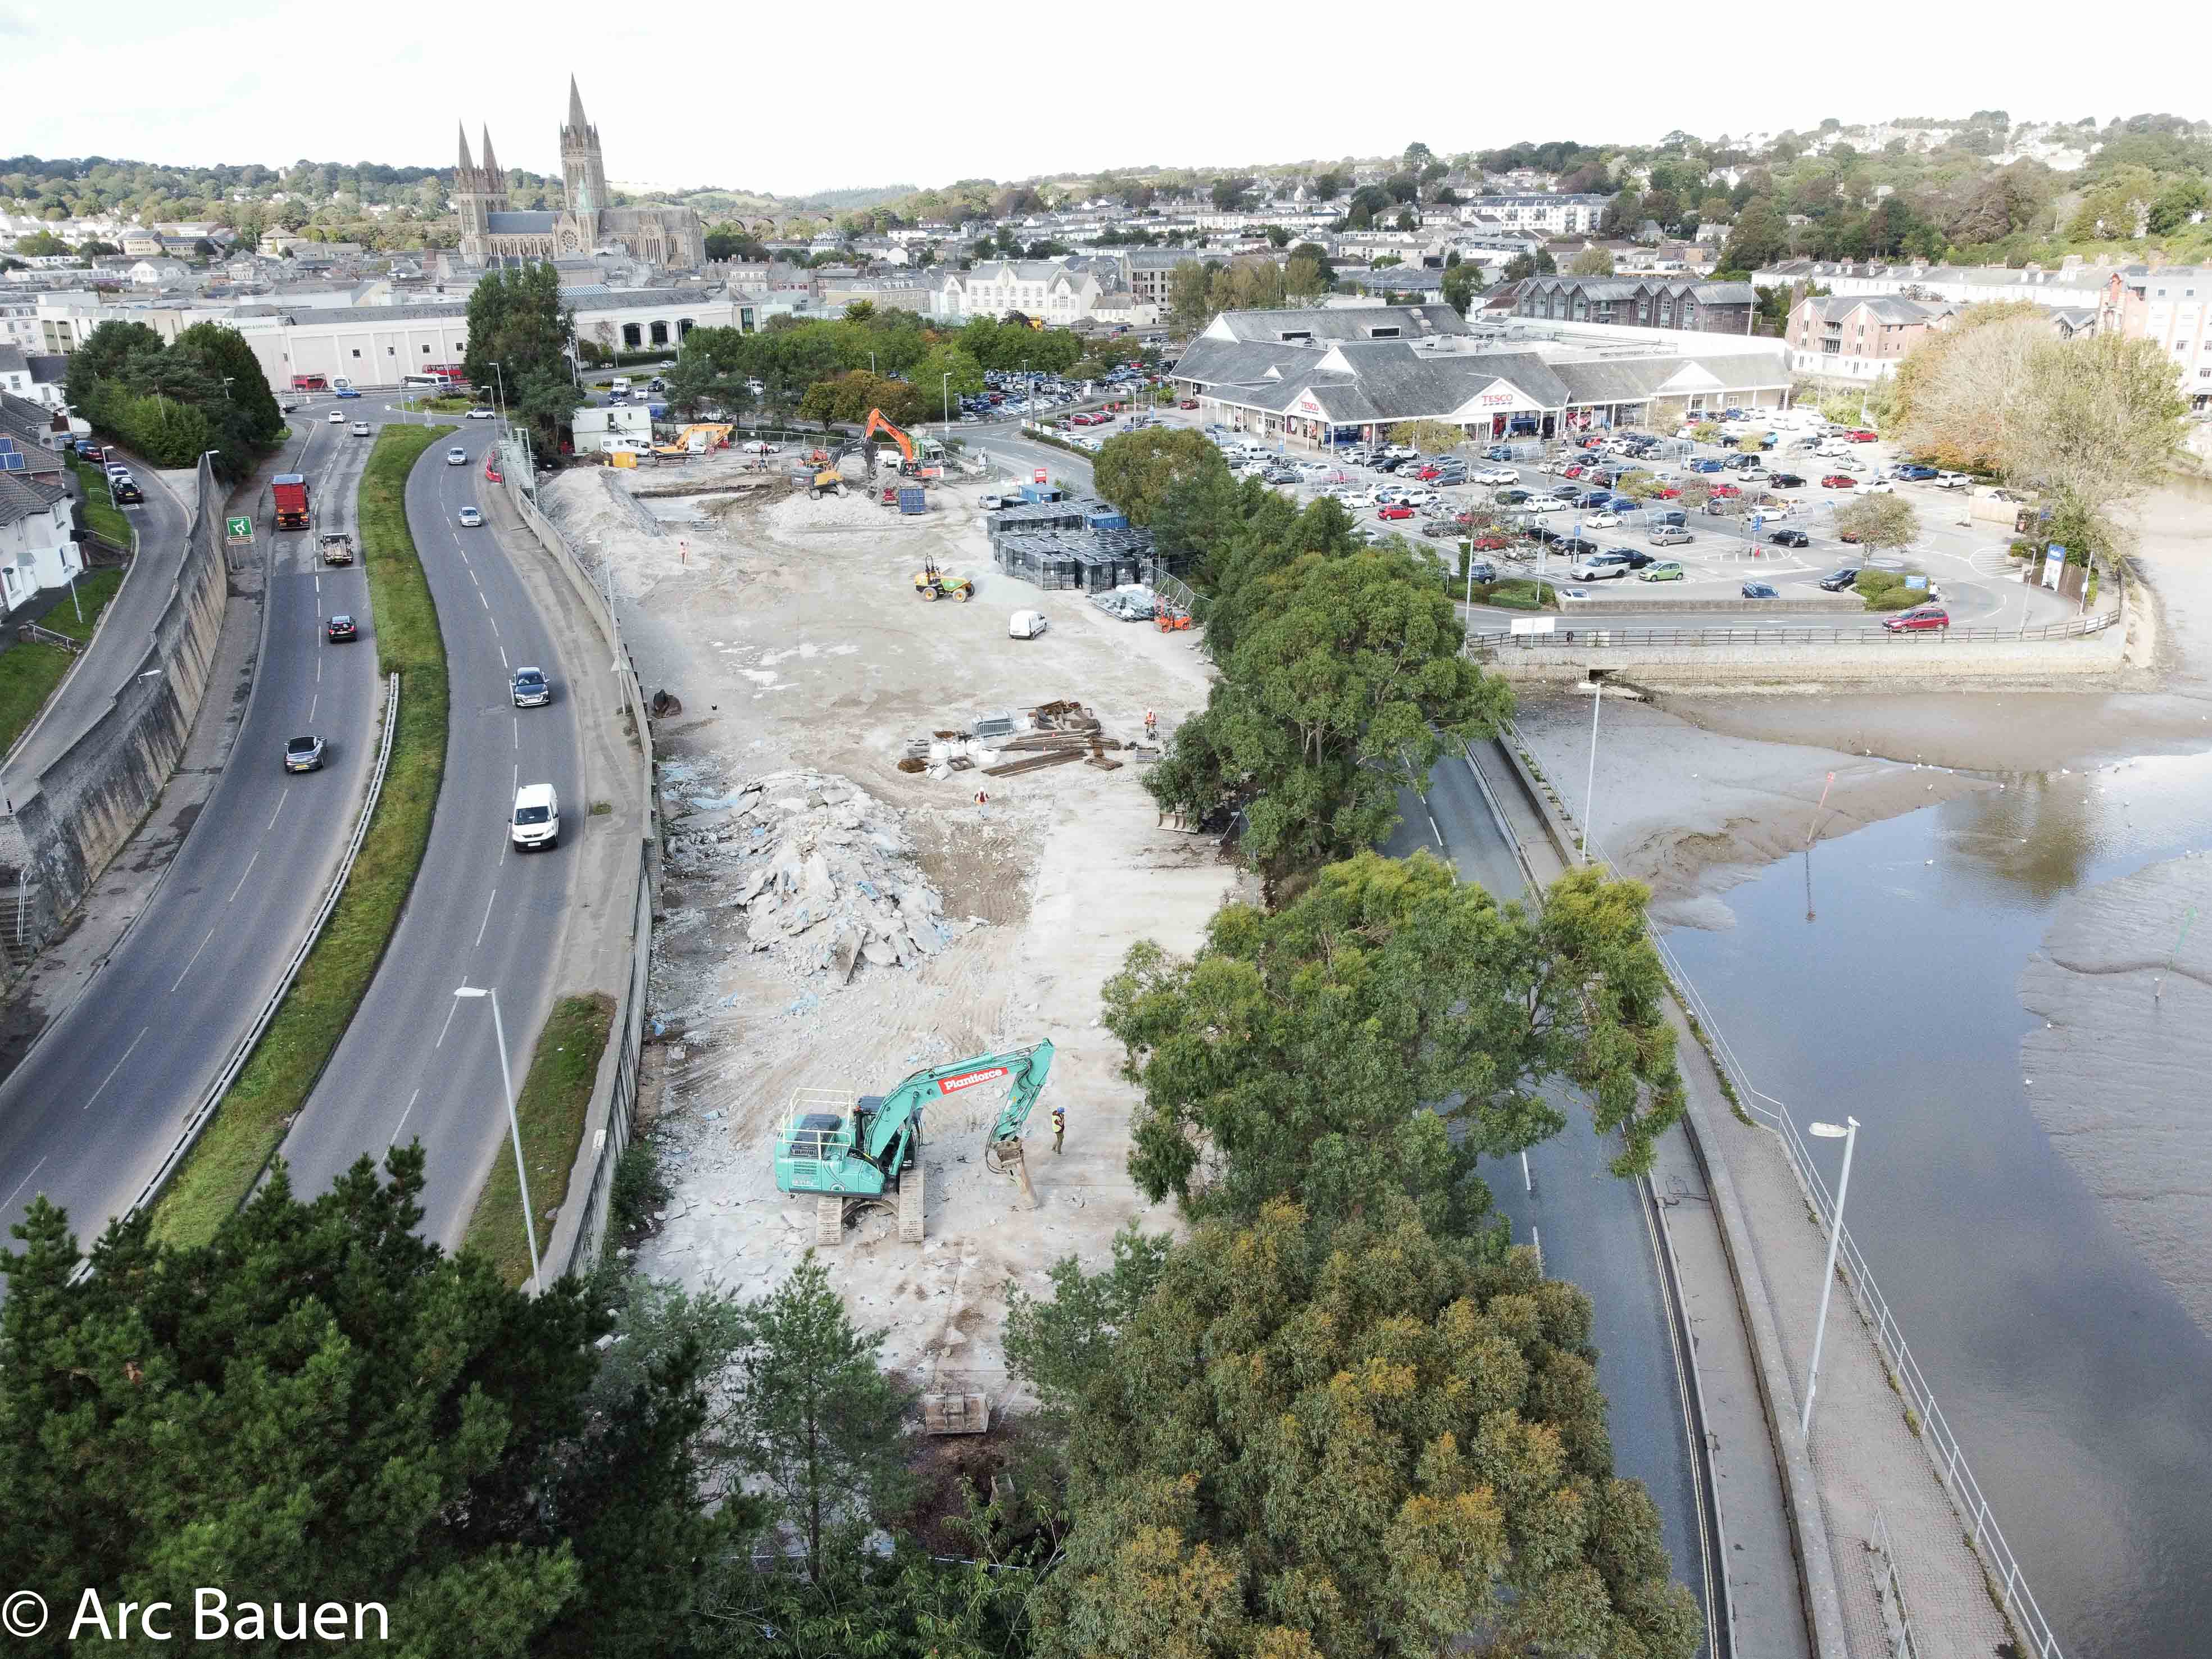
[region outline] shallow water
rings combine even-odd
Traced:
[[[1725,933],[1678,930],[1670,939],[1759,1085],[1806,1118],[1862,1121],[1847,1217],[2068,1655],[2180,1655],[2212,1651],[2202,1606],[2212,1565],[2212,1341],[2112,1219],[2136,1195],[2161,1190],[2172,1173],[2155,1136],[2065,1137],[2073,1156],[2093,1158],[2094,1188],[2037,1121],[2022,1041],[2049,1036],[2021,1002],[2021,975],[2071,896],[2212,842],[2212,756],[2145,757],[2089,774],[2031,775],[1820,844],[1728,892],[1739,925]],[[2201,1078],[2172,1091],[2163,1127],[2192,1139],[2212,1134],[2212,1101]],[[2094,1108],[2094,1069],[2076,1068],[2061,1116],[2069,1122]],[[2105,1024],[2083,1003],[2084,1035]],[[2144,1086],[2115,1068],[2115,1089]]]

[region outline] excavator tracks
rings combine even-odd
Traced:
[[[842,1195],[832,1194],[817,1196],[816,1224],[816,1247],[824,1249],[836,1248],[842,1243],[844,1199]]]
[[[926,1194],[926,1168],[917,1151],[915,1164],[901,1179],[898,1194],[899,1235],[902,1242],[918,1243],[923,1241]]]

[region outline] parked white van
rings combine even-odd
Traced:
[[[510,839],[518,852],[540,848],[551,849],[557,846],[560,826],[557,794],[550,783],[534,783],[520,787],[515,796],[510,820]]]

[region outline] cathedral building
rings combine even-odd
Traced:
[[[601,248],[618,248],[635,258],[677,269],[695,268],[705,263],[704,231],[697,214],[686,207],[617,208],[611,205],[599,133],[586,118],[576,82],[572,76],[568,118],[559,131],[565,203],[561,211],[518,211],[509,209],[506,174],[496,161],[488,126],[483,135],[483,166],[474,163],[462,128],[453,197],[460,227],[459,252],[478,263],[497,258],[587,257]]]

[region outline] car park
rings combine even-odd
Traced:
[[[1856,480],[1847,474],[1832,473],[1823,477],[1820,481],[1823,488],[1833,489],[1850,489],[1856,487]]]
[[[319,769],[323,766],[325,747],[324,738],[310,734],[293,737],[288,739],[283,757],[283,769],[288,773],[306,772]]]
[[[1948,626],[1948,612],[1941,605],[1919,605],[1884,619],[1882,625],[1886,630],[1893,632],[1928,631],[1946,631]]]
[[[480,527],[483,521],[481,511],[474,506],[464,506],[458,513],[458,523],[464,527]]]
[[[1678,562],[1669,560],[1655,562],[1645,569],[1638,573],[1638,580],[1647,582],[1681,580],[1686,579],[1686,574],[1685,568]]]
[[[349,642],[358,638],[357,624],[349,614],[339,613],[328,617],[325,626],[326,639],[331,642]]]
[[[1679,526],[1661,526],[1652,529],[1646,539],[1655,545],[1674,545],[1686,544],[1694,540],[1692,534],[1685,527]]]

